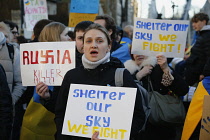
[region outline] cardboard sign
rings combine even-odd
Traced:
[[[131,126],[132,120],[135,101],[136,94],[137,88],[114,87],[102,86],[85,85],[75,84],[71,84],[68,98],[65,116],[63,125],[62,134],[68,135],[72,135],[84,137],[88,137],[90,138],[95,131],[99,131],[99,135],[100,139],[119,140],[129,140]]]
[[[46,0],[24,0],[24,9],[25,15],[26,29],[29,31],[33,31],[33,28],[37,21],[41,20],[42,19],[48,19],[48,15],[47,8]]]
[[[24,86],[34,86],[38,84],[36,83],[42,82],[46,83],[48,85],[52,85],[57,86],[61,85],[64,76],[68,70],[75,68],[75,42],[39,42],[37,43],[31,43],[21,44],[20,47],[21,74],[23,87]]]
[[[209,140],[210,138],[210,97],[209,95],[205,95],[204,98],[203,111],[201,123],[200,137],[199,140]]]
[[[149,56],[154,56],[159,54],[163,54],[167,57],[178,57],[183,58],[184,56],[184,49],[185,51],[187,33],[189,25],[189,21],[179,20],[163,20],[151,19],[135,18],[134,25],[133,40],[132,45],[132,49],[131,53],[134,54],[144,55]]]
[[[99,5],[99,0],[71,0],[70,7],[70,12],[75,13],[86,13],[93,14],[98,13]]]
[[[95,17],[99,14],[92,14],[78,13],[70,13],[69,16],[69,27],[75,27],[79,22],[84,21],[94,21]]]

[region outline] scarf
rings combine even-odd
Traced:
[[[84,68],[89,69],[94,69],[101,64],[103,64],[110,61],[109,57],[110,59],[110,52],[108,52],[105,56],[105,57],[95,62],[89,61],[85,56],[85,54],[83,54],[82,59],[82,63],[84,67]]]

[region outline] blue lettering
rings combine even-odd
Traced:
[[[93,103],[91,102],[87,102],[87,104],[86,109],[89,110],[93,110]]]
[[[78,94],[79,89],[75,89],[73,93],[77,94],[75,95],[72,96],[74,97],[79,97],[79,92]]]
[[[147,25],[147,29],[150,30],[151,30],[151,26],[150,28],[151,24],[151,22],[148,22]]]
[[[116,97],[117,93],[115,92],[111,92],[109,95],[109,99],[114,100],[115,100],[117,99],[113,97]]]
[[[94,90],[90,90],[89,93],[89,98],[95,98],[95,96],[91,96],[91,94],[95,94],[97,92]]]
[[[104,121],[103,127],[109,127],[110,125],[110,119],[111,121],[110,117],[107,117],[107,121],[105,116],[104,118],[103,116],[103,123]],[[106,124],[106,125],[105,126],[105,124]]]
[[[93,119],[93,116],[89,115],[90,116],[86,116],[86,121],[89,121],[89,125],[87,122],[86,125],[87,126],[92,126],[93,125],[93,121],[90,119]]]
[[[122,95],[126,95],[125,94],[124,92],[119,92],[119,99],[117,100],[121,100],[122,99]]]
[[[135,39],[137,39],[150,40],[148,41],[152,40],[152,34],[148,33],[137,32],[136,31],[135,36],[136,34]]]
[[[107,93],[108,95],[108,91],[101,91],[101,93],[103,94],[103,98],[105,101],[106,97]]]
[[[105,104],[105,112],[107,112],[109,106],[110,108],[112,106],[112,104]]]
[[[101,119],[101,117],[95,116],[94,125],[94,126],[98,126],[101,127],[100,123],[99,122]]]
[[[140,25],[141,21],[137,21],[136,26],[137,24],[136,28],[140,28]]]
[[[80,89],[80,97],[82,97],[84,95],[86,99],[87,97],[88,90],[85,90],[84,94],[82,89],[81,91]]]

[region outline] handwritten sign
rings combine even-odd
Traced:
[[[167,57],[178,57],[183,58],[184,54],[184,49],[185,51],[187,33],[189,25],[189,21],[179,20],[163,20],[151,19],[135,18],[134,25],[133,40],[132,45],[132,49],[131,53],[134,54],[153,56],[159,54],[163,54]]]
[[[23,86],[34,86],[38,84],[36,83],[42,82],[46,83],[48,85],[53,85],[57,86],[61,85],[64,76],[68,70],[75,68],[75,42],[40,42],[38,43],[31,43],[21,44],[20,47],[20,52],[21,70],[21,74]]]
[[[99,0],[71,0],[70,7],[70,12],[75,13],[86,13],[93,14],[98,13],[99,5]]]
[[[48,15],[47,8],[46,0],[24,0],[24,9],[25,15],[26,29],[29,31],[33,31],[33,28],[37,21],[41,20],[42,19],[48,19]]]
[[[94,21],[95,17],[99,14],[92,14],[78,13],[70,13],[69,16],[69,27],[75,27],[79,22],[84,21]]]
[[[136,93],[136,88],[113,87],[103,86],[84,85],[76,84],[71,84],[68,98],[66,111],[63,125],[62,134],[68,135],[72,135],[86,137],[90,138],[95,131],[99,131],[99,135],[100,139],[119,140],[129,140],[132,119],[135,101]]]

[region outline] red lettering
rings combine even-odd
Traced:
[[[71,63],[70,54],[69,50],[65,50],[64,55],[62,62],[63,65],[65,63],[65,59],[67,59],[69,64]]]
[[[52,62],[53,65],[54,63],[54,55],[50,55],[48,54],[54,51],[52,50],[46,50],[46,54],[44,56],[43,51],[42,49],[41,52],[41,57],[44,57],[45,59],[45,61],[40,61],[40,63],[47,64],[45,63],[49,63],[49,58],[51,58]]]
[[[57,64],[60,64],[60,50],[57,50]]]
[[[54,69],[51,69],[51,77],[53,81],[54,84],[54,79],[53,75],[54,73]]]
[[[46,83],[45,76],[43,76],[44,74],[43,75],[42,70],[40,70],[40,78],[44,79],[44,81],[41,81],[45,83]]]
[[[63,77],[64,76],[60,75],[61,71],[60,69],[56,69],[56,74],[59,76],[63,79]]]
[[[25,59],[28,65],[30,63],[29,60],[29,52],[27,51],[23,51],[23,65],[25,65]]]
[[[35,60],[33,61],[34,57],[33,53],[34,55],[33,51],[30,52],[31,56],[31,64],[39,64],[38,61],[38,51],[35,51]]]
[[[39,75],[37,74],[38,72],[38,70],[34,70],[34,82],[35,84],[39,83],[40,79],[39,80]]]

